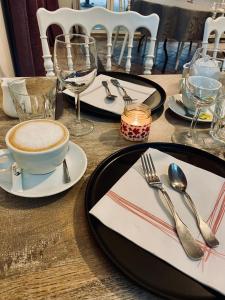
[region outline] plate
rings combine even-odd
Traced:
[[[122,80],[149,87],[155,88],[156,90],[151,96],[147,97],[147,99],[143,102],[146,104],[150,107],[152,114],[156,112],[162,108],[166,98],[166,94],[163,88],[155,82],[145,78],[135,75],[117,72],[101,72],[98,74],[101,74],[116,78]],[[85,103],[81,101],[81,110],[86,111],[96,115],[108,118],[119,119],[120,119],[120,115],[99,108],[89,104]],[[66,94],[66,98],[74,105],[74,98],[67,95]]]
[[[170,96],[168,100],[168,105],[171,110],[177,115],[187,120],[188,120],[192,121],[192,117],[186,114],[185,110],[181,105],[177,104],[176,99],[181,100],[182,100],[182,98],[181,94],[176,94],[178,95]],[[198,118],[197,122],[202,123],[211,123],[213,116],[212,112],[209,110],[207,110],[206,113],[209,114],[210,118],[211,119],[206,119]]]
[[[81,93],[80,98],[82,102],[92,106],[96,108],[116,114],[121,116],[124,110],[125,102],[123,98],[124,94],[121,89],[113,85],[111,81],[113,78],[115,81],[115,78],[104,74],[98,74],[94,81],[85,91]],[[147,86],[145,86],[126,81],[120,79],[119,81],[120,85],[124,87],[124,88],[128,94],[133,100],[132,102],[136,104],[140,104],[150,97],[157,89]],[[106,89],[101,82],[108,82],[108,87],[111,93],[117,97],[113,100],[109,100],[106,96]],[[65,89],[63,93],[73,97],[74,95],[69,89]]]
[[[69,144],[69,148],[68,152],[66,156],[66,160],[71,180],[69,183],[63,183],[63,164],[57,167],[56,170],[50,173],[42,175],[34,175],[23,172],[22,177],[23,188],[23,192],[16,191],[12,191],[12,177],[11,172],[0,173],[0,187],[6,191],[12,194],[22,197],[37,198],[49,196],[57,194],[66,190],[71,187],[80,180],[86,170],[87,166],[87,158],[85,152],[77,145],[70,141]]]
[[[105,226],[93,216],[89,214],[89,211],[116,182],[136,161],[147,148],[152,147],[175,157],[186,162],[212,172],[220,176],[225,177],[225,162],[217,157],[198,149],[183,145],[168,143],[151,143],[147,144],[140,144],[125,148],[113,154],[104,160],[95,170],[91,176],[88,183],[85,196],[85,207],[88,221],[92,232],[98,244],[111,261],[126,275],[140,285],[145,288],[164,297],[171,299],[218,299],[219,295],[218,293],[202,285],[152,254],[144,250],[122,236]]]

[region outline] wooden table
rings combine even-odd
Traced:
[[[0,299],[108,299],[157,299],[152,294],[136,285],[118,271],[99,249],[90,233],[85,216],[84,205],[84,195],[88,178],[100,161],[113,152],[132,143],[124,140],[119,133],[119,123],[112,123],[102,119],[95,119],[95,129],[93,133],[87,136],[76,138],[71,132],[71,140],[81,146],[87,154],[88,160],[88,167],[84,177],[73,188],[61,194],[42,199],[29,199],[16,197],[0,189]],[[175,127],[190,126],[189,122],[184,121],[165,109],[162,115],[154,117],[149,141],[164,141],[169,142],[171,134]],[[166,91],[168,96],[178,92],[179,75],[153,75],[148,77],[162,85]],[[4,139],[5,134],[10,127],[19,121],[8,118],[0,109],[0,147],[5,148]],[[74,118],[74,112],[72,108],[67,108],[61,120],[70,130],[70,125]]]

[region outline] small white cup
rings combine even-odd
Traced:
[[[27,172],[33,174],[44,174],[49,173],[56,169],[56,167],[60,165],[63,161],[65,157],[68,150],[69,136],[69,131],[65,126],[60,123],[60,126],[62,126],[66,134],[66,138],[58,145],[47,150],[33,152],[21,150],[16,148],[10,143],[9,138],[12,132],[16,127],[21,126],[22,123],[20,123],[10,129],[7,133],[5,138],[6,144],[8,149],[0,152],[0,156],[3,160],[7,157],[9,162],[12,162],[12,158],[10,159],[11,154],[18,166]],[[23,122],[23,123],[39,121],[37,120],[31,120]],[[48,122],[52,122],[59,123],[56,121],[52,121],[48,120]],[[1,170],[6,171],[6,168]]]

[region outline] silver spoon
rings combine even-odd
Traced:
[[[210,247],[215,247],[220,244],[219,243],[217,239],[208,224],[203,220],[198,211],[193,201],[189,195],[186,191],[187,185],[187,180],[185,175],[180,167],[174,163],[171,163],[169,167],[168,173],[171,186],[177,191],[184,194],[185,197],[188,201],[191,207],[196,218],[197,223],[200,231],[205,241],[208,245]]]
[[[64,159],[63,162],[63,169],[64,183],[69,183],[71,180],[67,164],[66,159]]]
[[[107,95],[106,96],[107,99],[110,100],[114,101],[117,96],[112,94],[111,94],[110,90],[108,86],[108,82],[106,81],[102,81],[102,85],[105,87]]]

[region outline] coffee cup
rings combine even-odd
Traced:
[[[12,161],[12,157],[20,168],[29,173],[34,174],[44,174],[49,173],[56,169],[63,161],[68,150],[69,136],[69,130],[62,124],[53,120],[36,119],[22,122],[11,128],[6,134],[5,141],[8,149],[0,153],[0,157],[2,156],[6,157],[7,155],[9,161]]]

